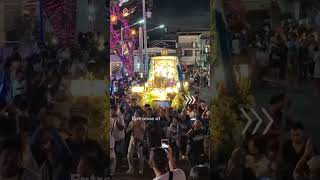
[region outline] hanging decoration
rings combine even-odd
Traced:
[[[115,54],[119,56],[121,60],[125,70],[126,70],[127,74],[131,75],[134,71],[134,54],[135,40],[134,36],[131,35],[131,30],[128,28],[123,29],[122,34],[123,37],[121,39],[121,29],[122,27],[126,27],[130,24],[128,24],[128,19],[129,15],[134,11],[131,11],[126,8],[122,9],[120,5],[123,5],[120,3],[124,3],[127,1],[113,1],[110,8],[110,47]]]
[[[60,44],[67,45],[75,42],[76,32],[76,17],[77,1],[75,0],[42,0],[41,8],[43,9],[43,12],[46,17],[51,25],[53,29],[53,31],[55,35],[58,39]]]

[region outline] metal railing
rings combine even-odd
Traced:
[[[178,47],[183,48],[200,48],[200,44],[196,43],[178,43]]]

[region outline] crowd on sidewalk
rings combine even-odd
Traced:
[[[190,68],[186,69],[185,73],[186,77],[186,79],[188,79],[191,85],[191,86],[198,87],[203,87],[205,88],[209,86],[210,75],[207,69],[205,69],[201,67],[196,67],[198,68]]]
[[[252,130],[248,132],[243,143],[230,154],[229,161],[224,164],[220,175],[216,175],[217,179],[244,179],[248,180],[265,179],[298,180],[304,179],[311,180],[320,178],[320,149],[317,140],[308,136],[304,129],[303,120],[294,118],[288,112],[284,112],[284,107],[289,110],[291,102],[295,99],[290,99],[284,94],[277,94],[270,97],[270,104],[268,111],[271,115],[274,121],[269,131],[263,135],[263,132],[258,132],[254,135],[251,135]],[[255,29],[238,31],[233,32],[232,48],[234,57],[240,57],[244,55],[251,60],[251,64],[252,78],[254,85],[260,86],[269,79],[272,78],[272,83],[279,82],[286,82],[290,89],[295,88],[306,82],[315,82],[316,88],[320,92],[319,84],[320,64],[320,53],[319,28],[313,27],[308,27],[302,24],[292,23],[285,23],[279,28],[272,30],[269,25]],[[269,121],[266,116],[262,124],[266,127]]]
[[[237,31],[233,32],[233,40],[232,44],[233,48],[233,52],[235,55],[246,54],[252,59],[252,67],[255,83],[261,84],[266,76],[271,77],[277,80],[287,80],[292,86],[296,86],[303,81],[312,79],[316,80],[318,90],[319,89],[320,67],[320,52],[319,29],[316,27],[309,27],[305,25],[294,22],[287,23],[272,31],[270,27],[267,23],[264,27],[254,28],[256,29]]]
[[[107,147],[103,147],[95,140],[88,138],[88,120],[86,115],[71,112],[71,97],[66,80],[79,77],[90,71],[90,60],[98,58],[95,52],[96,45],[90,43],[92,38],[87,33],[87,37],[83,36],[80,42],[74,46],[62,46],[58,45],[43,47],[36,52],[24,57],[21,54],[19,47],[14,47],[12,53],[8,56],[1,59],[0,84],[0,180],[7,180],[17,179],[22,180],[69,180],[73,174],[78,177],[106,177],[108,174],[108,162],[109,157],[106,152]],[[84,66],[88,66],[87,70]]]

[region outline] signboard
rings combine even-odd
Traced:
[[[106,95],[107,89],[106,82],[103,80],[72,80],[71,82],[70,91],[73,96],[85,96],[98,97],[102,97]]]

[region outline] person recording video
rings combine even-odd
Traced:
[[[152,180],[186,180],[186,176],[183,170],[177,168],[176,165],[173,154],[172,148],[169,145],[168,148],[155,148],[151,149],[150,153],[149,162],[150,167],[152,168],[156,177]]]

